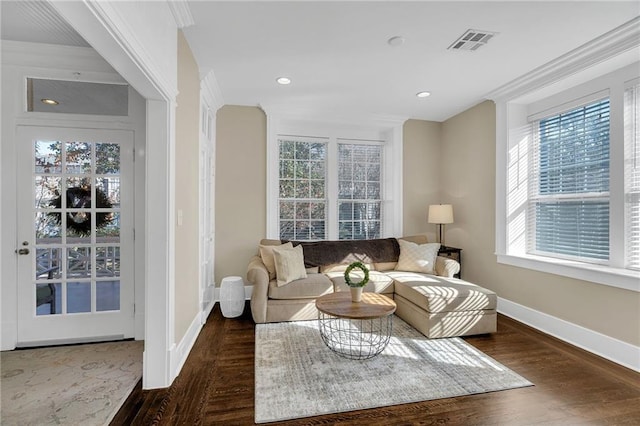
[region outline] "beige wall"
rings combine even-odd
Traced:
[[[258,243],[266,234],[266,117],[263,111],[256,107],[224,106],[217,112],[216,133],[215,226],[215,281],[218,286],[225,276],[236,275],[246,277],[246,270],[250,257],[257,252]]]
[[[440,190],[441,184],[441,123],[419,120],[407,120],[403,127],[403,235],[427,234],[429,241],[437,242],[435,225],[427,224],[427,215],[428,205],[440,203],[441,194]]]
[[[637,321],[640,309],[640,294],[633,292],[497,263],[495,254],[495,108],[493,102],[484,102],[442,123],[408,120],[404,126],[403,179],[404,215],[403,235],[426,233],[431,241],[435,241],[435,225],[426,224],[426,208],[431,203],[451,203],[454,207],[455,223],[446,227],[446,240],[449,245],[463,248],[463,277],[493,290],[505,299],[635,345],[640,345],[640,325]],[[266,234],[266,117],[259,108],[226,106],[218,111],[216,154],[216,284],[227,275],[245,276],[247,261],[257,250],[257,243]]]
[[[505,299],[635,345],[640,345],[640,294],[634,292],[578,280],[497,263],[495,253],[495,108],[492,102],[487,101],[444,122],[442,128],[442,169],[442,181],[443,201],[454,204],[455,223],[447,227],[447,244],[463,248],[463,277],[495,291],[501,297]]]
[[[176,117],[176,151],[175,155],[176,209],[176,219],[181,212],[182,222],[176,223],[175,238],[175,342],[180,342],[199,311],[199,178],[199,120],[200,86],[198,66],[182,32],[178,32],[178,91]]]
[[[248,260],[256,253],[259,240],[266,236],[266,117],[262,109],[251,107],[225,106],[219,110],[217,116],[216,155],[216,204],[215,279],[218,286],[224,276],[237,275],[245,277]],[[403,128],[403,144],[404,154],[403,177],[405,184],[403,189],[404,235],[427,233],[432,241],[435,237],[435,227],[426,223],[426,209],[429,204],[439,202],[440,123],[408,119]]]

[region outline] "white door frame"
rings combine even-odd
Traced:
[[[171,66],[177,64],[177,26],[166,18],[171,15],[168,4],[157,4],[160,17],[139,15],[123,14],[122,9],[131,5],[120,5],[116,2],[50,2],[51,6],[106,60],[115,68],[117,72],[147,100],[146,189],[145,213],[146,219],[145,242],[145,346],[143,362],[143,389],[168,387],[176,376],[171,367],[171,354],[175,347],[174,316],[175,264],[175,113],[177,90],[177,77]],[[160,44],[166,42],[166,34],[175,34],[175,44],[163,46],[169,55],[167,61],[149,55],[149,47],[140,43],[140,37],[131,23],[133,19],[149,27],[144,30],[157,33]]]
[[[17,346],[17,275],[18,258],[15,253],[17,238],[16,196],[17,156],[16,148],[17,126],[59,127],[133,131],[135,135],[135,148],[141,155],[145,149],[146,101],[132,88],[129,92],[129,117],[116,117],[36,112],[26,112],[26,77],[64,80],[74,78],[69,69],[81,72],[81,81],[122,84],[127,84],[93,49],[4,41],[2,45],[2,142],[0,146],[0,183],[2,195],[0,199],[0,228],[2,235],[0,242],[0,292],[1,317],[0,350],[12,350]],[[144,206],[144,158],[138,154],[135,168],[136,194],[135,220],[140,236],[145,223]],[[144,339],[144,264],[137,261],[136,266],[136,339]],[[135,244],[138,259],[142,258],[144,241],[141,237]]]
[[[218,110],[223,104],[222,96],[213,71],[209,72],[201,81],[200,90],[201,94],[200,101],[201,112],[200,119],[200,149],[201,153],[200,176],[201,187],[200,192],[200,212],[201,216],[200,231],[201,238],[200,255],[200,263],[201,267],[199,299],[201,312],[201,324],[205,323],[216,301],[215,290],[214,260],[215,256],[215,188],[216,130],[216,115]],[[203,158],[209,159],[203,162]]]

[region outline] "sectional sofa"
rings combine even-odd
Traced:
[[[397,306],[396,315],[430,338],[436,338],[479,334],[496,332],[496,308],[497,298],[495,293],[472,283],[452,277],[459,271],[460,265],[453,259],[437,256],[438,245],[428,244],[426,236],[420,235],[411,237],[364,240],[320,241],[286,241],[265,239],[260,241],[259,253],[252,258],[248,266],[247,279],[254,286],[250,304],[253,318],[256,323],[291,321],[317,319],[315,299],[330,292],[349,291],[344,279],[344,271],[351,262],[358,261],[364,263],[370,269],[369,280],[363,290],[384,294],[395,300]],[[302,246],[304,265],[303,277],[289,282],[278,281],[273,248],[280,254],[284,244],[288,247]],[[415,253],[430,253],[435,249],[433,259],[417,257]],[[358,280],[355,269],[350,275],[353,280]]]

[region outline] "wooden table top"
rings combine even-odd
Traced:
[[[322,296],[316,300],[316,307],[320,312],[337,317],[352,319],[367,319],[378,318],[390,315],[394,313],[396,309],[396,303],[388,297],[380,294],[369,292],[363,292],[361,302],[351,302],[351,295],[349,291],[342,291]]]

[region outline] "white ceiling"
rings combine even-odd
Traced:
[[[277,110],[299,111],[310,113],[386,115],[442,121],[482,101],[487,93],[627,22],[640,14],[640,2],[603,1],[536,2],[378,1],[223,2],[187,1],[196,25],[183,29],[203,75],[213,69],[226,104],[260,105]],[[446,49],[468,29],[499,32],[488,44],[476,52],[455,52]],[[403,45],[393,48],[386,41],[395,35],[407,39]],[[278,76],[288,76],[293,82],[287,86],[279,86],[275,81]],[[419,99],[414,94],[424,90],[432,92],[431,97]]]
[[[186,1],[196,24],[183,29],[203,75],[213,70],[225,104],[261,106],[267,109],[326,115],[374,115],[442,121],[482,101],[486,94],[640,15],[640,1],[531,1],[469,1],[410,1],[301,1],[293,2],[253,1]],[[86,42],[65,23],[46,2],[2,0],[1,39],[84,46]],[[446,49],[469,28],[500,33],[476,52],[455,52]],[[406,43],[393,48],[386,41],[393,36],[403,36]],[[274,80],[280,76],[290,77],[293,83],[281,87]],[[431,97],[419,99],[414,94],[424,90],[432,92]]]

